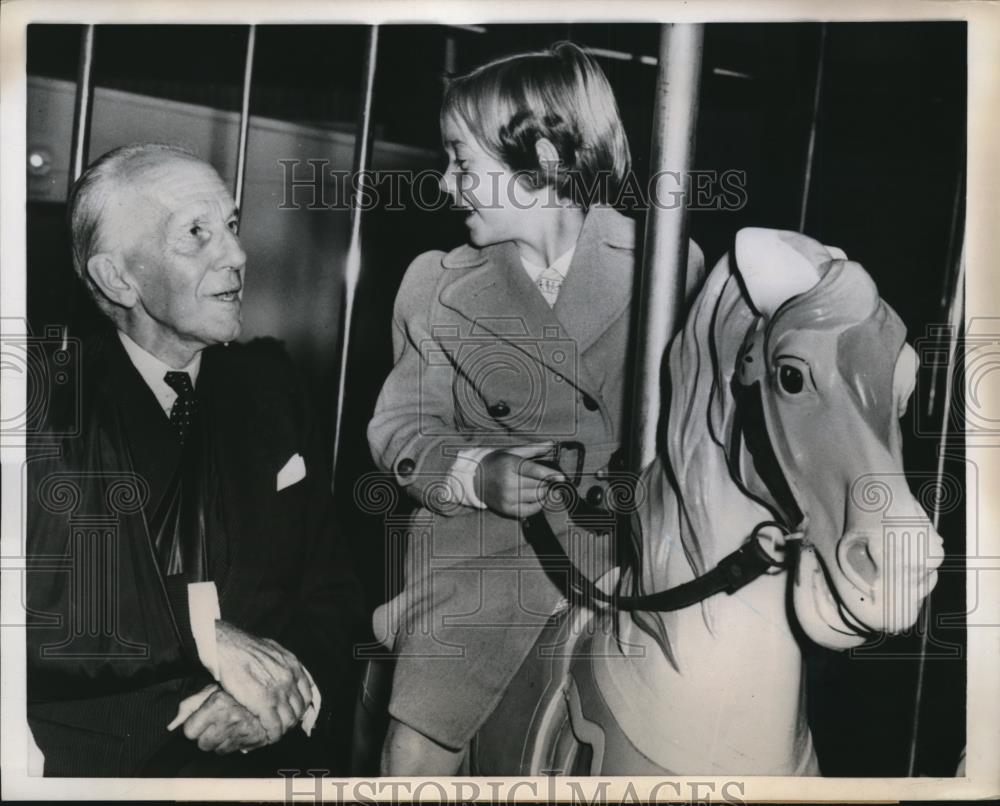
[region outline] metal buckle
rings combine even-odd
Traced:
[[[758,556],[770,566],[768,573],[774,573],[774,569],[783,569],[787,567],[787,561],[778,559],[764,547],[764,542],[770,542],[774,547],[775,551],[784,551],[787,544],[787,537],[793,533],[785,524],[773,520],[760,522],[754,529],[748,540],[753,546]],[[776,528],[781,533],[783,540],[780,545],[775,541],[763,536],[762,533],[765,528]]]
[[[554,448],[554,461],[565,475],[566,471],[562,467],[562,455],[565,450],[576,451],[576,464],[574,473],[571,475],[567,474],[567,478],[574,487],[579,487],[582,479],[586,453],[586,449],[582,442],[576,441],[564,441],[560,442],[556,442]]]

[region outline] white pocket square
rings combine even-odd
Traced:
[[[303,457],[296,452],[286,463],[277,475],[276,490],[280,491],[302,480],[306,475],[306,468]]]

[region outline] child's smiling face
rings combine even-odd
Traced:
[[[442,139],[450,161],[442,181],[442,189],[454,198],[456,206],[469,212],[464,222],[469,229],[471,244],[480,247],[509,240],[532,244],[538,240],[546,215],[539,215],[539,209],[552,195],[546,188],[535,190],[528,187],[511,168],[488,153],[460,120],[448,118],[443,125]]]

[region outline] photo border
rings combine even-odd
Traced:
[[[9,0],[0,7],[0,180],[0,339],[26,335],[25,274],[26,25],[33,22],[66,23],[392,23],[609,22],[607,0],[575,0],[571,5],[554,2],[406,2],[399,0],[352,2],[185,0],[140,3]],[[980,318],[1000,322],[1000,268],[997,264],[1000,193],[1000,5],[932,0],[921,2],[822,2],[810,0],[771,0],[750,3],[660,0],[653,2],[621,2],[614,4],[614,22],[719,22],[964,20],[968,22],[968,196],[966,222],[966,324]],[[1000,626],[968,628],[967,756],[965,778],[841,778],[680,776],[671,778],[508,778],[502,790],[488,790],[480,778],[439,779],[450,799],[461,799],[477,781],[492,800],[590,799],[605,780],[607,800],[726,798],[725,791],[745,802],[764,800],[884,800],[975,799],[1000,795]],[[289,782],[281,779],[47,779],[26,775],[25,654],[22,596],[24,491],[21,487],[24,447],[2,445],[2,515],[0,541],[0,620],[2,643],[0,655],[0,763],[3,799],[289,799]],[[968,511],[968,524],[980,523],[979,554],[967,569],[967,605],[1000,614],[1000,530],[1000,500],[979,494],[978,512]],[[325,779],[322,799],[397,800],[440,800],[442,792],[427,779]],[[967,458],[978,465],[984,490],[997,489],[997,441],[966,438]],[[3,411],[24,411],[26,378],[4,376]],[[985,411],[997,411],[1000,386],[994,381],[979,402]],[[312,798],[313,785],[299,777],[291,789],[301,799]]]

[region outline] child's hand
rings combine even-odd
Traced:
[[[552,449],[552,443],[537,443],[529,445],[494,451],[481,460],[476,471],[476,486],[480,499],[493,511],[508,517],[523,518],[534,514],[541,510],[547,486],[554,483],[566,481],[565,475],[560,471],[532,459],[549,453]]]

